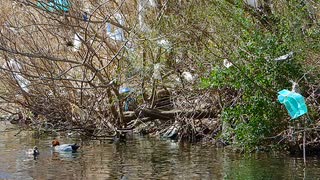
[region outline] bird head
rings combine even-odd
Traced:
[[[53,140],[52,143],[53,148],[54,147],[61,144],[59,142],[58,140]]]

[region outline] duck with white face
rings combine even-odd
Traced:
[[[35,147],[32,149],[28,149],[26,152],[27,155],[29,156],[33,156],[34,159],[38,159],[39,154],[40,154],[39,150],[37,146],[33,146]]]
[[[54,150],[54,151],[59,152],[76,152],[77,150],[80,146],[75,143],[76,144],[61,144],[60,146],[60,142],[57,140],[53,140],[52,142],[52,146]]]

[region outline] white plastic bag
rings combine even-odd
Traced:
[[[116,41],[125,41],[123,29],[118,27],[117,28],[116,26],[114,31],[112,31],[112,25],[109,23],[107,23],[106,26],[106,34],[112,39]],[[119,13],[115,13],[114,16],[116,20],[120,25],[124,25],[124,17]]]
[[[75,52],[79,50],[80,50],[81,44],[81,39],[79,38],[83,38],[77,33],[74,35],[73,50]]]
[[[154,67],[153,76],[152,74],[153,79],[157,80],[161,80],[162,78],[161,73],[161,69],[163,65],[162,65],[159,63],[155,64],[154,63]]]

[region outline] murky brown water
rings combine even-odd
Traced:
[[[220,149],[207,145],[202,145],[178,144],[173,142],[137,137],[125,143],[113,144],[96,141],[86,141],[80,142],[81,148],[78,153],[65,153],[63,154],[53,153],[50,148],[51,138],[47,138],[37,139],[33,138],[31,133],[23,132],[16,136],[17,130],[12,130],[13,126],[8,123],[0,122],[0,179],[112,179],[218,179],[250,179],[254,180],[259,179],[304,179],[320,179],[320,161],[316,158],[308,158],[308,166],[304,172],[303,159],[268,153],[260,153],[249,156],[245,156],[238,154],[226,149]],[[25,153],[26,150],[33,147],[35,144],[39,147],[41,154],[37,160]],[[74,140],[69,138],[59,138],[62,142],[67,143],[74,142]]]

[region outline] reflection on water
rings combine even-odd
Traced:
[[[76,153],[58,153],[51,150],[51,138],[36,139],[32,137],[31,133],[23,132],[15,136],[18,131],[14,130],[6,131],[6,129],[14,127],[9,124],[0,122],[0,179],[108,179],[219,179],[303,179],[318,179],[320,176],[320,164],[318,158],[309,158],[307,167],[304,173],[303,159],[290,157],[285,155],[260,153],[249,156],[245,156],[238,154],[226,149],[218,149],[209,145],[201,145],[179,144],[172,142],[138,137],[125,143],[115,144],[105,143],[97,141],[78,141],[81,145],[81,149]],[[35,145],[39,147],[40,155],[38,159],[34,160],[32,156],[25,154],[26,150],[31,148]],[[62,143],[72,143],[74,140],[67,138],[59,138]]]

